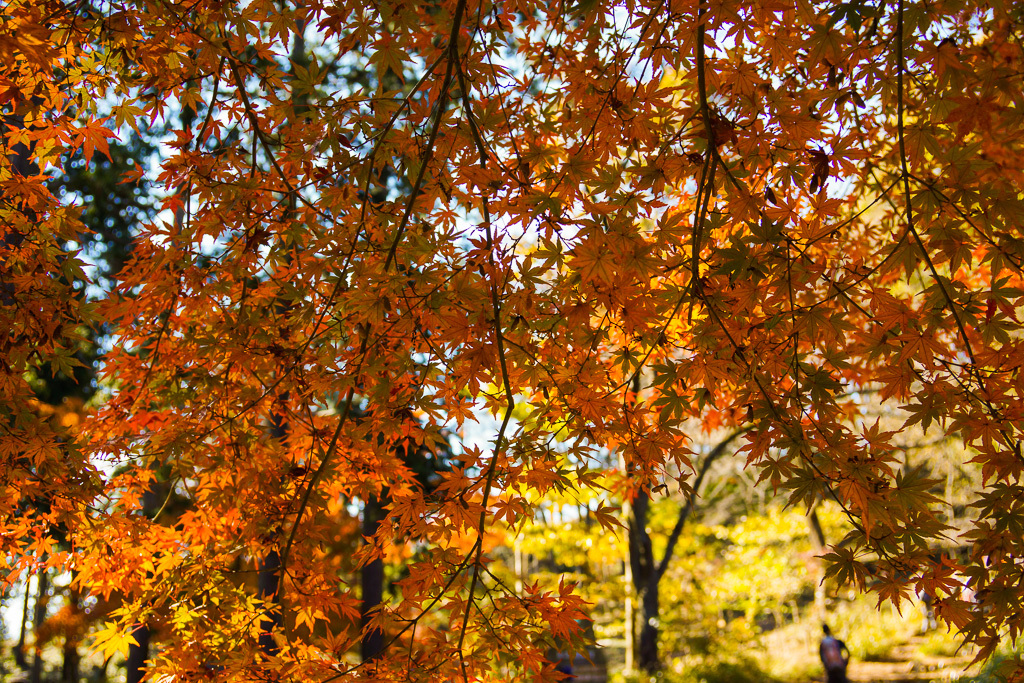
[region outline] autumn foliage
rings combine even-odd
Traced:
[[[506,585],[489,571],[489,556],[548,491],[590,487],[621,462],[621,491],[649,491],[673,476],[685,490],[693,479],[690,424],[745,429],[739,442],[748,466],[800,507],[834,495],[855,529],[828,553],[829,574],[898,603],[919,588],[937,596],[937,614],[988,651],[1023,628],[1022,350],[1024,22],[1019,3],[715,1],[542,2],[158,1],[77,3],[5,0],[0,15],[0,99],[5,117],[0,250],[0,457],[3,560],[8,584],[45,565],[73,572],[78,589],[111,605],[87,641],[106,654],[127,650],[137,624],[147,623],[161,644],[146,666],[176,680],[553,680],[549,637],[574,638],[587,608],[567,583],[556,593]],[[139,159],[124,183],[151,178],[163,211],[136,229],[130,259],[111,288],[85,286],[91,276],[74,197],[57,198],[48,182],[74,159],[93,160],[133,131],[160,139],[159,158]],[[966,562],[931,552],[948,529],[930,481],[903,467],[891,433],[860,417],[865,395],[903,412],[907,422],[956,436],[984,473]],[[103,327],[100,390],[85,408],[40,404],[31,383],[41,371],[72,373],[87,330]],[[403,572],[363,624],[357,572],[377,558]],[[486,446],[451,447],[452,435],[479,421],[494,425]],[[371,499],[385,515],[365,544],[355,517]],[[355,652],[370,629],[383,633],[384,651],[362,663]],[[979,604],[960,599],[960,576],[971,579]],[[614,529],[613,510],[599,506],[595,519]],[[256,586],[269,571],[274,590]]]

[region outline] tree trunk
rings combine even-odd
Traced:
[[[136,626],[131,634],[138,643],[130,646],[126,663],[126,683],[140,683],[146,672],[146,664],[148,660],[151,635],[151,630],[147,624],[143,623]]]
[[[61,683],[78,683],[80,676],[80,665],[81,659],[78,648],[77,634],[69,630],[65,637],[61,678]],[[73,587],[69,587],[67,601],[68,607],[73,615],[77,616],[80,612],[81,594]]]
[[[660,668],[658,649],[658,619],[659,611],[658,588],[658,577],[653,555],[652,542],[646,526],[650,498],[648,494],[642,492],[637,494],[631,505],[633,514],[630,519],[629,538],[629,555],[634,585],[640,602],[640,627],[639,640],[634,643],[635,649],[634,660],[639,669],[649,673],[657,672]]]
[[[807,517],[810,541],[816,555],[821,555],[826,547],[826,542],[821,524],[817,514],[817,502],[808,510]],[[826,595],[823,572],[819,561],[815,576],[817,580],[814,597],[814,618],[818,621],[824,621],[826,617]]]
[[[639,665],[642,670],[648,673],[654,673],[661,669],[658,645],[660,611],[658,581],[656,576],[650,580],[643,593],[641,601],[641,623],[639,641]]]
[[[821,524],[816,512],[816,504],[808,512],[806,517],[808,523],[810,539],[814,550],[821,551],[825,548],[826,542]]]
[[[281,561],[280,556],[276,550],[272,550],[258,563],[257,586],[257,596],[271,605],[261,621],[261,627],[258,641],[261,652],[268,657],[277,656],[279,648],[274,638],[274,631],[280,627],[282,622],[282,616],[278,605]]]
[[[658,646],[660,611],[659,582],[666,572],[685,524],[695,507],[695,499],[712,464],[725,453],[728,447],[734,440],[747,431],[745,427],[736,430],[718,444],[703,460],[692,484],[692,492],[681,509],[675,524],[669,535],[662,558],[656,562],[654,557],[651,539],[647,529],[647,517],[650,500],[649,494],[640,492],[629,506],[633,513],[628,518],[630,576],[640,602],[640,632],[638,641],[633,640],[631,606],[627,596],[627,613],[629,620],[627,627],[627,645],[633,655],[627,654],[627,667],[634,658],[638,667],[648,673],[656,673],[661,667]]]
[[[361,620],[362,633],[361,644],[361,657],[364,662],[374,660],[380,656],[384,648],[384,633],[378,628],[367,629],[373,613],[380,607],[383,600],[384,573],[382,559],[378,558],[365,565],[361,571],[361,587],[362,591]],[[363,536],[372,538],[377,532],[383,513],[380,502],[375,496],[371,496],[364,505],[363,524]]]
[[[13,173],[23,177],[29,177],[38,173],[38,166],[30,160],[30,148],[25,143],[19,142],[9,147],[7,156],[11,163]],[[25,651],[29,593],[29,585],[26,581],[26,593],[18,645],[15,655],[15,661],[24,671],[29,669]],[[33,623],[37,633],[45,615],[46,593],[46,578],[44,569],[38,575],[38,595]],[[18,113],[16,103],[3,117],[7,129],[18,130],[24,128],[24,116]],[[4,305],[12,305],[16,303],[12,295],[14,291],[13,285],[4,278],[4,282],[0,284],[0,302]],[[16,247],[22,243],[24,236],[16,230],[8,228],[3,234],[4,245],[8,247]],[[35,683],[39,681],[41,674],[41,660],[37,646],[31,669],[31,680]],[[21,203],[18,207],[29,219],[35,218],[35,211]]]
[[[14,656],[15,662],[20,669],[28,671],[29,667],[25,652],[30,599],[31,594],[30,587],[30,581],[26,579],[24,589],[25,591],[23,603],[23,608],[18,642],[14,652]]]
[[[624,578],[626,586],[624,624],[625,654],[624,671],[625,675],[631,675],[635,669],[636,642],[634,605],[635,593],[635,581],[633,575],[633,558],[635,551],[631,529],[633,524],[632,505],[629,500],[624,500],[621,513],[623,522],[628,531],[627,557],[624,566]],[[620,467],[625,471],[625,461],[620,459]]]
[[[46,568],[38,571],[37,578],[38,584],[33,623],[34,630],[37,640],[34,649],[34,655],[30,678],[31,683],[42,683],[42,648],[38,640],[38,635],[46,617],[46,611],[48,600],[48,576]]]
[[[258,561],[257,576],[257,596],[269,605],[262,620],[258,640],[259,649],[266,658],[274,657],[281,651],[273,635],[282,626],[282,616],[279,603],[282,574],[281,556],[277,550],[273,550]],[[306,51],[303,33],[305,24],[300,19],[297,25],[297,31],[291,53],[292,66],[289,72],[294,82],[295,76],[294,70],[296,66],[308,67],[309,57]],[[269,434],[272,438],[284,445],[289,433],[289,424],[283,408],[281,412],[273,411],[270,416]],[[288,303],[279,298],[275,305],[276,314],[284,316],[287,312]],[[296,216],[297,199],[293,191],[288,198],[290,215]],[[298,96],[293,86],[291,96],[294,114],[300,107],[300,100],[306,99]],[[289,393],[285,392],[279,396],[280,406],[286,406],[289,399]],[[280,528],[272,531],[272,536],[281,536]],[[295,519],[295,525],[299,524],[302,519]],[[289,117],[289,124],[293,123]]]
[[[70,643],[66,642],[64,647],[61,679],[62,683],[77,683],[80,679],[80,667],[81,657],[76,643]]]

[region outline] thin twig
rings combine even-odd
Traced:
[[[420,168],[416,178],[404,213],[386,257],[384,268],[386,272],[394,259],[398,247],[413,212],[427,169],[432,158],[436,139],[447,108],[455,66],[459,59],[458,38],[462,18],[466,5],[466,0],[459,0],[453,18],[453,23],[448,45],[446,70],[439,97],[436,115],[422,159]]]
[[[977,362],[957,305],[942,280],[915,226],[914,221],[908,164],[905,145],[904,126],[904,98],[903,94],[904,56],[904,0],[897,0],[897,27],[896,31],[897,63],[897,127],[902,179],[905,199],[905,214],[908,232],[914,239],[921,251],[926,264],[932,276],[939,288],[950,310],[964,344],[973,369],[977,369]],[[979,382],[983,381],[980,374],[976,372]]]
[[[693,304],[697,300],[700,286],[700,256],[702,235],[711,195],[714,190],[714,181],[717,159],[717,145],[712,118],[708,101],[705,73],[706,62],[705,53],[705,15],[707,11],[705,4],[701,2],[697,14],[696,41],[697,81],[700,109],[703,121],[707,143],[706,156],[697,195],[697,205],[692,234],[691,275],[691,296],[687,319],[692,319]]]
[[[746,425],[735,430],[719,443],[708,454],[702,462],[684,506],[680,511],[676,522],[669,536],[663,555],[654,572],[653,577],[654,582],[660,581],[666,571],[670,561],[684,525],[694,508],[694,503],[704,479],[710,467],[720,456],[724,454],[726,449],[734,440],[752,429],[752,425]]]
[[[475,546],[473,569],[461,631],[457,647],[464,681],[468,683],[469,679],[463,649],[476,588],[480,573],[484,530],[486,526],[487,508],[499,457],[504,450],[505,432],[510,422],[515,406],[514,393],[511,386],[505,354],[505,342],[502,328],[500,298],[498,294],[498,283],[491,279],[491,296],[494,315],[494,333],[506,404],[503,419],[495,438],[494,449],[487,471],[482,493],[481,509],[477,532],[478,536]],[[486,147],[476,123],[460,66],[458,73],[463,90],[463,101],[472,134],[478,149],[481,168],[486,168],[488,157]],[[488,198],[485,194],[482,200],[482,207],[492,278],[496,277],[496,262],[494,256],[494,244]]]

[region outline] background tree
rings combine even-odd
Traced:
[[[660,558],[655,553],[648,526],[648,512],[651,501],[650,494],[640,491],[629,504],[630,513],[627,531],[629,542],[628,560],[631,565],[631,575],[641,608],[639,613],[640,631],[633,659],[642,670],[652,673],[661,668],[658,643],[662,615],[659,586],[668,569],[684,526],[695,508],[696,500],[709,469],[722,455],[726,454],[731,443],[742,435],[742,430],[736,430],[716,444],[703,458],[688,489],[689,493],[668,536]]]

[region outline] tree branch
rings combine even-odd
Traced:
[[[691,492],[684,506],[680,511],[677,521],[669,537],[663,556],[656,569],[653,580],[658,582],[665,573],[685,523],[694,509],[694,503],[704,479],[710,467],[718,458],[724,454],[728,446],[737,438],[750,430],[751,426],[745,426],[734,431],[716,446],[704,459],[693,483]]]
[[[904,59],[904,0],[897,0],[897,28],[896,32],[897,62],[897,127],[901,169],[901,177],[904,188],[905,214],[907,222],[907,229],[920,249],[928,269],[938,286],[949,308],[965,346],[965,350],[971,360],[972,370],[977,377],[980,384],[982,381],[973,350],[956,303],[941,278],[914,224],[909,171],[905,145],[904,124],[904,97],[903,93]]]
[[[458,48],[458,36],[467,0],[459,0],[455,10],[447,51],[447,59],[446,70],[439,97],[437,111],[420,167],[411,192],[409,200],[393,241],[388,251],[384,267],[385,272],[389,269],[410,219],[431,159],[437,137],[447,106],[456,63],[460,58]]]
[[[688,317],[692,317],[693,302],[698,298],[700,271],[700,254],[703,229],[707,214],[710,197],[714,189],[714,180],[717,158],[716,139],[707,94],[705,71],[706,62],[705,53],[705,16],[707,9],[702,1],[697,11],[696,43],[697,79],[699,102],[708,147],[697,195],[697,208],[694,220],[692,239],[691,270],[691,296]]]

